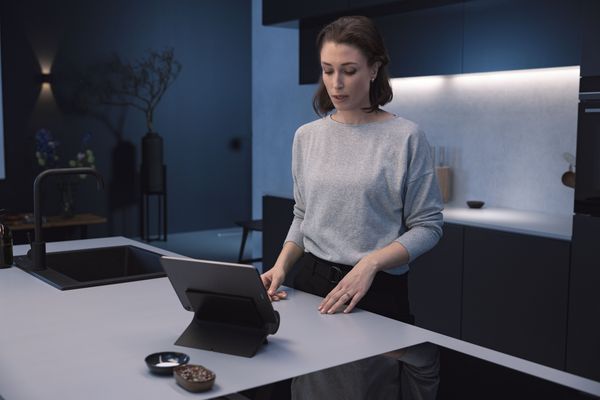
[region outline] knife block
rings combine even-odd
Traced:
[[[447,203],[450,199],[451,195],[452,179],[452,172],[450,166],[437,166],[436,169],[436,174],[440,190],[442,197],[444,203]]]

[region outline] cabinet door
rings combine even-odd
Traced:
[[[462,64],[462,46],[463,34],[462,30],[463,4],[457,4],[375,18],[391,57],[389,69],[391,77],[402,77],[449,74],[457,74],[461,72]]]
[[[600,218],[576,215],[573,222],[573,237],[571,267],[569,299],[569,309],[567,353],[567,371],[581,376],[600,381],[600,245]]]
[[[454,4],[440,7],[374,17],[372,17],[383,37],[391,59],[389,70],[391,77],[404,77],[461,73],[462,64],[462,4]],[[316,37],[323,26],[335,19],[335,17],[300,21],[300,42],[299,46],[300,56],[300,84],[308,84],[318,82],[321,71],[318,55],[315,48]]]
[[[399,1],[397,0],[349,0],[349,8],[352,9],[358,9],[368,7],[387,5],[393,5]]]
[[[451,4],[462,3],[464,0],[348,0],[348,6],[351,11],[363,11],[370,16],[381,15],[403,12],[420,9],[433,8]]]
[[[329,0],[325,1],[315,0],[263,0],[263,25],[273,24],[302,19],[304,18],[315,17],[337,13],[343,13],[348,7],[348,0]]]
[[[570,243],[565,241],[469,227],[465,227],[464,248],[462,339],[480,345],[556,368],[563,369],[565,354]]]
[[[566,1],[562,0],[480,0],[465,2],[464,39],[464,73],[477,72],[576,65],[580,64],[581,36],[581,0]]]
[[[311,20],[300,20],[299,43],[299,84],[312,84],[318,82],[322,72],[318,53],[316,47],[316,41],[318,34],[323,27],[334,20],[334,18]]]
[[[583,35],[583,40],[581,62],[581,76],[600,76],[600,1],[596,0],[583,0],[583,21],[582,25]]]
[[[263,223],[262,246],[263,262],[263,272],[271,268],[275,262],[282,248],[293,218],[294,199],[265,195],[262,203]]]
[[[411,312],[415,317],[415,325],[437,332],[460,339],[461,304],[462,293],[463,243],[463,235],[464,229],[461,225],[445,224],[443,228],[444,233],[439,243],[433,249],[426,253],[410,264],[409,285],[409,295]]]

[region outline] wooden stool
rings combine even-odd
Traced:
[[[235,223],[243,228],[241,244],[238,259],[238,263],[251,263],[257,261],[261,261],[263,258],[248,259],[244,260],[243,257],[246,242],[249,231],[263,231],[263,223],[262,219],[258,220],[236,221]]]

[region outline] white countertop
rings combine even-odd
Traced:
[[[501,365],[593,394],[600,395],[600,383],[537,364],[360,310],[350,314],[322,315],[315,310],[321,298],[290,289],[289,299],[273,304],[281,316],[281,327],[252,359],[177,346],[173,344],[192,319],[193,314],[184,310],[167,278],[162,278],[65,291],[61,291],[16,268],[0,269],[0,395],[10,400],[47,398],[54,399],[173,399],[186,398],[205,399],[232,393],[427,341]],[[189,393],[177,385],[173,377],[161,377],[150,374],[144,362],[145,355],[168,350],[183,351],[191,357],[190,363],[203,365],[217,373],[214,390],[201,394]],[[131,244],[163,254],[171,254],[162,250],[124,238],[107,238],[48,244],[49,251]],[[15,255],[25,254],[26,246],[15,246]]]
[[[570,241],[572,236],[572,216],[557,215],[528,211],[517,210],[501,208],[489,208],[485,207],[481,209],[476,209],[452,207],[445,208],[443,212],[445,222],[470,226],[545,237],[562,240],[566,240]]]

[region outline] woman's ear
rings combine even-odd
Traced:
[[[381,62],[377,61],[371,67],[371,78],[373,81],[376,77],[378,72],[381,65]]]

